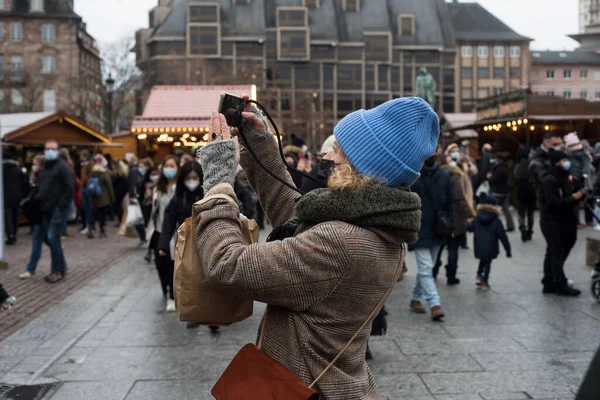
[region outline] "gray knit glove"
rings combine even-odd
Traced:
[[[210,142],[201,149],[198,152],[204,175],[203,182],[204,193],[206,193],[215,186],[221,183],[229,183],[233,185],[235,181],[236,171],[236,148],[234,140],[221,140]]]

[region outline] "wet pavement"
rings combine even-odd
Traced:
[[[384,399],[421,400],[500,400],[545,399],[572,400],[594,352],[600,344],[600,306],[589,295],[589,268],[585,266],[585,236],[594,232],[580,231],[579,240],[567,264],[567,274],[584,293],[576,299],[541,294],[540,282],[544,247],[542,237],[536,233],[533,243],[521,244],[517,234],[510,235],[514,258],[507,259],[502,256],[492,264],[490,292],[477,291],[473,282],[477,265],[471,250],[461,250],[459,274],[463,284],[448,288],[442,278],[438,285],[446,317],[443,323],[432,322],[428,316],[409,313],[408,306],[416,272],[414,257],[411,253],[407,260],[409,271],[405,280],[397,285],[388,303],[388,335],[370,340],[374,359],[370,365]],[[236,353],[243,345],[254,340],[264,306],[256,303],[254,316],[244,322],[222,329],[218,335],[212,335],[207,328],[189,329],[173,314],[166,314],[155,268],[142,260],[143,250],[131,250],[108,270],[0,343],[0,384],[21,385],[51,383],[57,384],[44,398],[53,400],[82,399],[211,399],[210,389]]]

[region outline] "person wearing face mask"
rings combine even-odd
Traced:
[[[23,198],[25,198],[28,192],[27,176],[21,171],[21,166],[16,159],[13,148],[9,147],[3,149],[3,163],[2,167],[3,171],[4,217],[6,239],[5,242],[6,245],[14,245],[17,240],[17,235],[19,206]]]
[[[146,174],[153,165],[153,163],[149,158],[145,158],[138,162],[136,155],[131,154],[129,157],[129,170],[128,179],[129,191],[129,204],[135,204],[136,200],[139,202],[144,218],[144,223],[136,225],[135,228],[138,234],[140,241],[138,247],[143,248],[147,246],[146,232],[145,228],[148,222],[151,210],[151,200],[149,206],[144,205],[144,195],[145,191],[144,184],[146,178]]]
[[[458,168],[460,168],[463,173],[463,184],[467,198],[472,202],[474,198],[472,179],[478,175],[478,169],[475,161],[462,151],[458,144],[454,143],[447,147],[445,154],[451,157],[452,161],[456,162]]]
[[[90,175],[90,179],[95,178],[100,186],[100,194],[96,196],[92,194],[90,196],[91,203],[93,207],[93,221],[89,227],[87,237],[91,239],[94,238],[95,223],[98,222],[99,226],[99,238],[106,238],[105,227],[105,222],[109,207],[112,205],[115,199],[114,189],[108,171],[108,160],[101,154],[96,154],[94,158],[94,166]]]
[[[165,215],[165,211],[171,200],[175,194],[179,164],[178,159],[174,156],[168,156],[163,163],[161,172],[153,189],[152,200],[152,210],[148,230],[150,238],[150,244],[149,248],[154,250],[155,262],[159,277],[163,293],[167,299],[166,304],[166,312],[175,312],[173,280],[174,267],[173,254],[164,250],[159,248],[159,243]]]
[[[577,296],[581,294],[580,290],[570,287],[564,272],[564,264],[577,239],[577,220],[574,210],[583,195],[581,191],[573,192],[569,176],[571,164],[566,153],[554,150],[549,152],[550,167],[542,179],[540,190],[540,201],[541,205],[540,226],[547,245],[544,263],[544,272],[542,281],[543,287],[543,293],[554,293],[567,296]]]
[[[192,205],[203,198],[203,173],[200,164],[194,161],[189,161],[181,167],[177,181],[175,193],[165,209],[160,237],[158,244],[158,252],[160,257],[169,257],[172,261],[174,254],[174,249],[176,241],[177,229],[192,215]],[[188,328],[194,328],[200,325],[196,323],[187,323]],[[168,284],[172,284],[172,277]],[[171,270],[171,278],[173,274]]]
[[[74,172],[59,156],[58,152],[59,146],[55,140],[48,140],[45,145],[45,163],[38,180],[38,188],[35,198],[39,205],[42,213],[42,221],[45,232],[45,236],[51,250],[51,274],[45,277],[46,282],[55,283],[65,278],[67,268],[67,264],[62,247],[60,235],[68,218],[69,207],[75,187]]]
[[[550,150],[560,151],[562,146],[562,137],[558,132],[552,131],[548,131],[544,136],[542,144],[537,148],[532,150],[529,159],[529,168],[533,185],[538,195],[541,187],[541,183],[542,179],[551,166],[549,159],[549,154]]]

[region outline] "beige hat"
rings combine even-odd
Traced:
[[[330,135],[324,142],[321,149],[321,154],[326,154],[332,151],[333,149],[334,144],[336,140],[335,136],[334,135]]]

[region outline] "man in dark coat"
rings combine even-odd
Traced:
[[[441,213],[445,213],[452,226],[454,226],[453,193],[449,175],[437,164],[436,155],[426,160],[420,177],[410,189],[419,195],[422,203],[421,212],[421,228],[417,242],[408,248],[415,251],[418,268],[417,281],[412,296],[410,307],[413,312],[420,313],[426,312],[420,301],[423,296],[431,309],[431,318],[437,322],[443,318],[444,314],[440,305],[440,300],[433,276],[433,269],[439,254],[441,246],[447,238],[439,237],[437,231],[438,219]],[[452,271],[448,271],[449,277]]]
[[[15,159],[14,151],[10,147],[4,152],[3,159],[3,176],[4,210],[5,232],[6,236],[5,245],[12,245],[16,243],[16,236],[18,224],[19,205],[26,196],[28,191],[28,183],[26,175],[22,172],[21,167]]]
[[[487,143],[482,146],[481,155],[479,161],[478,170],[478,174],[473,177],[473,186],[475,191],[487,178],[487,173],[491,172],[493,155],[492,152],[492,148],[491,144]]]
[[[39,204],[43,223],[46,233],[47,242],[51,250],[51,274],[44,279],[49,283],[55,283],[63,279],[66,274],[67,265],[62,247],[60,235],[68,218],[69,208],[75,185],[74,173],[71,167],[58,156],[58,142],[49,139],[45,146],[45,164],[39,175],[38,185],[34,200]]]
[[[581,294],[580,290],[569,287],[567,279],[564,273],[564,264],[577,239],[577,221],[574,209],[583,195],[581,191],[573,193],[569,175],[570,164],[567,154],[561,151],[551,151],[548,158],[551,165],[549,169],[542,179],[540,189],[541,216],[540,221],[541,229],[547,243],[546,253],[544,262],[543,293],[557,293],[561,295],[574,296]]]
[[[529,158],[530,162],[529,167],[532,181],[536,190],[539,194],[542,179],[551,166],[549,159],[549,154],[550,150],[561,151],[562,139],[561,134],[551,131],[545,134],[541,146],[532,150]]]

